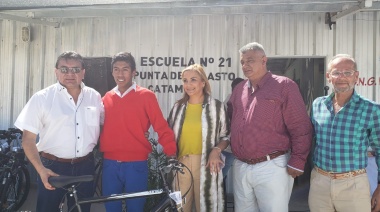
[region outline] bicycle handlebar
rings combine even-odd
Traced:
[[[161,170],[165,173],[167,174],[174,170],[178,171],[183,174],[184,174],[183,167],[183,165],[176,159],[168,159],[168,165],[166,166],[161,167]]]

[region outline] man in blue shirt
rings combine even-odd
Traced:
[[[359,73],[357,69],[356,61],[349,55],[337,55],[329,62],[326,76],[328,81],[333,85],[333,93],[328,96],[320,97],[314,101],[311,114],[311,119],[314,126],[316,142],[314,154],[314,161],[315,167],[312,172],[310,182],[309,205],[312,212],[318,211],[322,212],[331,211],[355,211],[359,212],[368,211],[380,211],[380,204],[376,204],[380,199],[380,186],[375,191],[371,202],[369,183],[366,172],[367,160],[367,150],[369,146],[376,150],[376,158],[378,165],[380,161],[380,105],[373,102],[358,95],[354,89],[355,83],[357,82]]]

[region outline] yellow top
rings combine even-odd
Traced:
[[[202,155],[202,128],[201,124],[202,104],[188,104],[186,109],[185,116],[180,139],[179,144],[179,157],[190,154],[195,155]]]

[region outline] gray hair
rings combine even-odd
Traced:
[[[340,58],[344,58],[350,60],[351,60],[354,65],[354,71],[357,71],[357,64],[354,58],[347,54],[338,54],[334,56],[329,62],[327,68],[327,72],[331,72],[331,67],[334,60]]]
[[[251,42],[253,43],[249,43],[242,47],[241,48],[239,51],[240,54],[243,54],[247,52],[248,51],[258,51],[262,53],[264,57],[265,55],[266,57],[265,51],[262,45],[256,42]]]

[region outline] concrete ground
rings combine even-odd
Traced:
[[[304,183],[301,185],[295,185],[291,198],[289,206],[289,211],[292,212],[309,212],[308,201],[307,201],[309,190],[309,185],[308,183]],[[33,184],[27,199],[23,206],[17,211],[21,212],[35,212],[36,200],[36,186],[37,185]],[[105,212],[104,204],[100,203],[95,203],[97,204],[92,204],[91,211],[92,212]],[[232,195],[229,195],[228,199],[227,210],[229,212],[233,212],[233,199]]]

